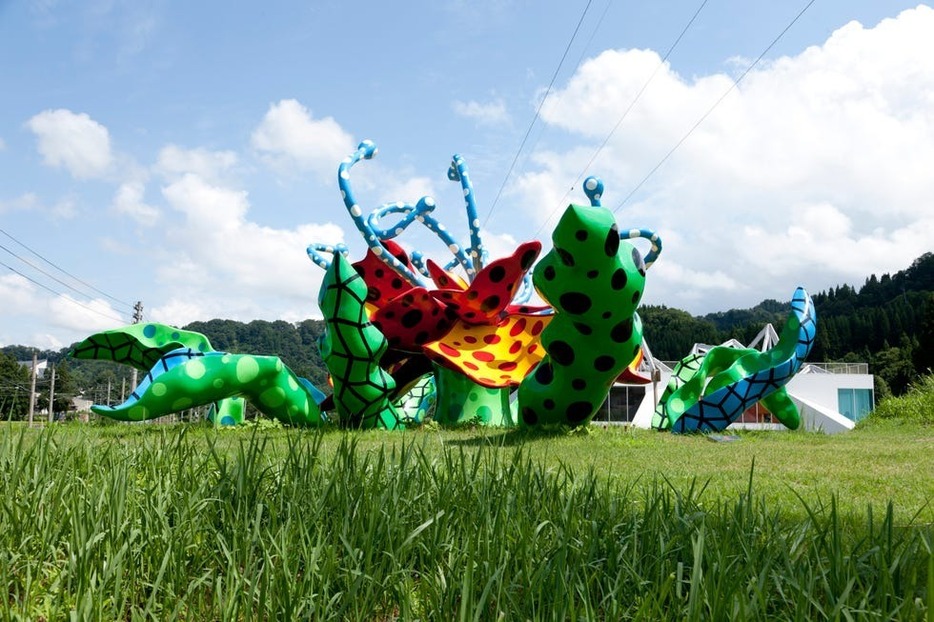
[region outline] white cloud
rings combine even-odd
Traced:
[[[395,181],[395,177],[389,173],[387,177],[387,183],[383,184],[378,187],[379,204],[394,202],[402,202],[414,205],[420,199],[425,196],[435,197],[436,193],[432,180],[427,177],[410,177],[401,181]]]
[[[251,138],[252,147],[260,152],[269,163],[283,169],[292,168],[316,172],[324,178],[333,177],[338,163],[356,148],[357,144],[349,134],[331,117],[315,119],[310,111],[294,99],[287,99],[271,105],[259,126],[254,131]]]
[[[49,298],[46,303],[48,308],[50,321],[52,325],[77,333],[91,334],[98,331],[111,329],[121,325],[121,314],[113,309],[106,301],[99,299],[88,301],[79,301],[65,293],[58,296]]]
[[[78,214],[78,206],[76,201],[72,196],[67,196],[56,202],[50,209],[50,213],[53,218],[57,220],[70,220],[75,218]]]
[[[77,114],[65,109],[44,111],[32,117],[25,125],[38,137],[38,149],[47,165],[54,167],[64,167],[76,179],[98,178],[103,177],[110,169],[113,163],[108,129],[84,113]]]
[[[116,311],[104,300],[96,299],[88,301],[78,300],[69,295],[49,293],[18,274],[0,275],[0,299],[3,303],[0,307],[0,343],[15,344],[28,344],[36,347],[57,349],[83,338],[92,333],[120,325],[120,313]]]
[[[764,297],[787,298],[798,283],[816,291],[841,282],[860,282],[870,273],[890,272],[907,267],[914,258],[931,249],[934,190],[934,46],[934,9],[920,6],[868,29],[854,22],[836,31],[822,46],[814,46],[793,57],[782,57],[753,71],[687,139],[617,214],[621,227],[654,227],[665,241],[663,255],[650,273],[654,301],[677,305],[686,299],[697,312],[754,304]],[[539,223],[569,202],[561,198],[660,62],[657,52],[642,50],[609,50],[584,63],[565,86],[551,94],[541,113],[544,122],[568,131],[576,140],[564,150],[540,151],[533,156],[534,169],[518,178],[510,191],[527,207],[527,215]],[[607,184],[602,202],[613,210],[730,86],[731,78],[722,74],[685,79],[664,65],[587,173],[598,173]],[[585,203],[583,193],[576,189],[570,200]],[[538,237],[547,238],[550,226]]]
[[[453,102],[452,107],[455,113],[459,115],[476,121],[480,125],[499,125],[509,122],[509,116],[503,101],[499,100],[487,103],[482,103],[472,100],[468,102],[457,101]]]
[[[28,192],[9,200],[0,200],[0,214],[7,213],[31,211],[45,214],[53,220],[69,220],[75,218],[78,213],[78,206],[77,199],[71,195],[64,196],[51,205],[43,203],[37,195],[32,192]]]
[[[176,321],[217,317],[248,320],[260,317],[281,317],[285,315],[307,317],[317,314],[316,297],[323,273],[306,257],[305,248],[312,242],[336,243],[344,240],[343,230],[335,224],[303,224],[288,230],[263,226],[246,218],[250,207],[246,192],[211,183],[197,175],[190,173],[164,187],[162,193],[169,207],[179,213],[163,226],[166,242],[172,242],[158,272],[158,279],[178,295],[159,308],[159,313]]]
[[[507,234],[497,234],[481,229],[480,233],[483,245],[488,254],[487,262],[491,262],[498,259],[511,255],[520,244],[531,240],[517,240],[513,235]],[[543,251],[546,250],[543,243]]]
[[[35,288],[25,277],[10,272],[0,275],[0,297],[4,302],[4,311],[11,313],[25,312],[33,306],[35,302]]]
[[[152,309],[149,314],[151,321],[178,327],[184,326],[195,321],[203,321],[214,318],[218,314],[209,314],[202,305],[186,299],[172,298],[165,303]]]
[[[213,151],[202,148],[186,149],[170,144],[160,151],[155,169],[159,173],[168,178],[173,178],[188,173],[194,173],[206,179],[217,180],[238,163],[237,154],[231,151]]]
[[[113,209],[120,213],[126,214],[142,225],[149,226],[156,224],[160,215],[159,209],[144,202],[145,186],[142,182],[134,181],[129,181],[120,185],[114,196],[112,204]]]
[[[37,196],[33,193],[29,192],[21,195],[13,199],[7,200],[0,200],[0,214],[7,212],[35,210],[41,208],[40,202]]]

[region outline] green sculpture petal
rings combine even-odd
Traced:
[[[678,390],[690,381],[697,383],[707,377],[701,369],[702,362],[708,359],[704,354],[691,354],[680,361],[672,371],[672,375],[653,414],[651,427],[658,430],[668,430],[672,426],[669,417],[668,405],[674,394],[676,400],[682,400],[675,405],[678,412],[683,412],[686,398],[692,397]],[[758,402],[781,423],[790,429],[797,429],[800,425],[800,415],[796,406],[788,396],[784,386]],[[707,355],[716,350],[717,364],[710,367],[707,373],[717,373],[717,368],[721,371],[727,369],[742,357],[752,354],[762,354],[754,349],[719,346],[710,350]],[[705,388],[704,393],[712,392]],[[717,383],[723,384],[722,380]]]
[[[792,430],[797,430],[800,426],[800,413],[797,407],[788,395],[785,387],[782,387],[759,401],[780,423]]]
[[[662,400],[662,411],[668,420],[668,426],[673,432],[720,431],[739,418],[746,409],[757,402],[761,403],[787,427],[795,429],[800,425],[800,415],[783,387],[796,374],[813,345],[816,332],[816,315],[812,301],[803,288],[798,288],[792,296],[791,311],[776,345],[764,352],[753,349],[737,349],[719,346],[710,350],[690,377],[680,384],[674,378]]]
[[[207,414],[207,419],[216,425],[221,426],[228,426],[237,425],[244,422],[245,408],[245,399],[237,397],[233,397],[220,400],[213,405]]]
[[[435,380],[433,374],[426,374],[416,381],[406,393],[394,400],[393,404],[406,425],[416,425],[426,421],[436,402],[437,396]]]
[[[132,324],[131,325],[94,334],[74,346],[68,355],[74,358],[92,360],[106,360],[128,365],[142,371],[149,371],[164,356],[170,352],[179,348],[189,348],[195,351],[205,353],[214,351],[209,341],[203,334],[156,323]]]
[[[320,290],[318,302],[327,324],[327,329],[319,344],[322,357],[330,373],[334,387],[333,398],[341,423],[351,427],[397,429],[404,428],[403,419],[391,403],[390,397],[395,387],[395,380],[378,365],[389,344],[381,332],[369,322],[364,304],[367,294],[367,285],[342,254],[336,254],[327,271]]]
[[[694,353],[685,357],[675,365],[668,383],[653,413],[651,427],[657,430],[669,430],[670,424],[665,407],[672,393],[689,380],[697,372],[705,355],[698,353]]]
[[[434,368],[438,394],[434,420],[443,425],[459,424],[475,422],[485,426],[504,427],[512,427],[516,425],[515,416],[510,400],[510,387],[490,388],[477,384],[469,377],[460,372],[436,364]]]

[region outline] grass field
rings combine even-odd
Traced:
[[[398,433],[305,432],[262,426],[236,430],[145,425],[67,425],[41,431],[5,423],[0,432],[0,580],[8,589],[0,614],[5,619],[333,619],[337,620],[564,619],[924,619],[934,603],[934,429],[895,420],[836,436],[791,432],[743,433],[733,442],[624,429],[591,427],[587,432],[539,434],[476,429],[442,431],[430,428]]]

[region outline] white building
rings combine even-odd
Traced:
[[[789,396],[799,409],[803,429],[835,433],[852,429],[856,423],[870,413],[874,404],[873,378],[866,363],[806,363],[785,387]],[[643,384],[616,384],[592,421],[596,422],[626,424],[650,429],[654,411],[671,377],[675,362],[662,362],[653,357],[647,345],[643,342],[645,355],[640,372],[653,381]],[[761,406],[757,405],[745,412],[730,428],[786,430],[782,424],[772,421],[771,415]],[[771,325],[767,325],[748,347],[755,347],[765,352],[777,343],[778,337]],[[711,346],[696,343],[691,353],[705,353]],[[721,345],[735,347],[746,347],[733,339]]]
[[[48,368],[48,360],[43,359],[36,362],[36,374],[37,378],[41,379],[45,377],[45,374]],[[18,364],[28,369],[31,374],[33,363],[31,359],[27,361],[18,361]]]

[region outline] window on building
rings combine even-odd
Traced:
[[[607,399],[596,412],[593,420],[598,422],[625,423],[631,422],[635,417],[637,411],[645,395],[645,386],[616,385],[612,387]]]
[[[840,388],[838,391],[838,411],[845,416],[853,421],[857,422],[864,418],[872,411],[873,405],[873,397],[871,389],[848,389]]]

